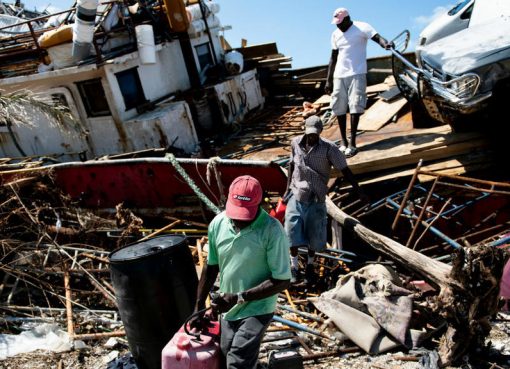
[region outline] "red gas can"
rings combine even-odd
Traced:
[[[201,332],[199,338],[186,334],[183,325],[179,330],[162,350],[162,369],[220,369],[220,348],[219,344],[220,336],[220,327],[218,321],[211,321],[209,326],[205,331]]]
[[[286,209],[286,203],[284,203],[283,199],[281,198],[280,197],[275,208],[271,209],[270,213],[269,214],[273,217],[280,221],[283,225],[284,222]]]

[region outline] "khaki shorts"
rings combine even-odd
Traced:
[[[366,74],[360,74],[343,78],[338,78],[334,79],[333,91],[331,95],[331,104],[330,106],[335,116],[344,115],[348,112],[352,114],[357,113],[362,114],[365,110],[367,100],[366,95],[366,87],[367,83],[366,78]]]

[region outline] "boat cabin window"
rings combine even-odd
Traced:
[[[76,83],[83,103],[85,107],[88,117],[92,117],[107,116],[111,115],[111,114],[102,84],[100,78],[89,80]]]
[[[133,68],[131,69],[125,70],[116,74],[117,79],[124,101],[127,110],[137,107],[147,102],[147,100],[145,97],[141,83],[138,73],[137,68]]]
[[[54,106],[59,107],[57,106],[62,106],[68,108],[69,108],[69,104],[66,97],[63,93],[54,93],[50,95]]]
[[[196,46],[195,48],[198,58],[201,71],[202,70],[208,65],[212,66],[213,64],[214,66],[211,51],[208,43],[204,43]]]

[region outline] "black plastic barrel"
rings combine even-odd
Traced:
[[[182,325],[188,316],[192,314],[196,298],[198,280],[195,267],[186,237],[181,235],[165,235],[126,246],[111,253],[109,257],[111,276],[120,314],[126,333],[131,352],[139,369],[161,369],[161,351],[175,333]]]

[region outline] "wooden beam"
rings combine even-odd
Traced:
[[[354,157],[348,159],[348,165],[354,174],[360,174],[389,169],[402,167],[408,165],[415,165],[421,158],[426,162],[449,158],[471,153],[489,146],[489,141],[479,133],[474,132],[458,134],[442,133],[431,130],[424,130],[423,133],[404,136],[394,137],[379,141],[377,144],[377,150],[364,150],[362,145],[359,153]],[[336,177],[342,174],[337,171],[333,171],[332,175]]]

